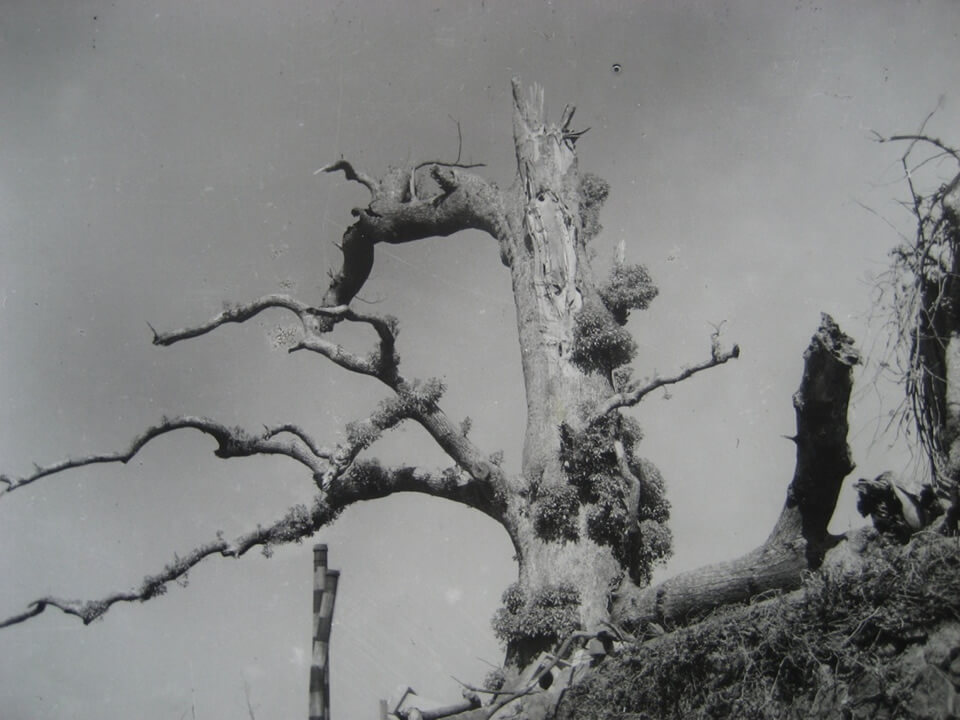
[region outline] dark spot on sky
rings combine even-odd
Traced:
[[[622,65],[619,63],[614,63],[611,67],[612,72],[615,74],[620,74],[622,70]]]

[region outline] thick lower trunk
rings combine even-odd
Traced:
[[[610,593],[619,583],[623,574],[623,569],[613,556],[610,548],[601,546],[588,539],[583,539],[576,543],[546,543],[532,536],[523,547],[519,572],[521,584],[530,589],[559,584],[569,584],[576,588],[580,598],[579,610],[581,624],[584,629],[593,629],[602,621],[608,618]]]
[[[577,542],[545,542],[530,528],[517,543],[519,566],[519,579],[515,589],[524,604],[512,616],[508,614],[510,602],[497,618],[515,623],[516,636],[507,642],[507,664],[514,667],[524,667],[540,653],[561,643],[570,632],[581,629],[598,630],[601,622],[609,618],[610,594],[623,578],[623,570],[610,549],[585,538]]]

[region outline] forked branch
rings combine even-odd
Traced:
[[[946,154],[951,156],[960,163],[960,152],[955,148],[947,144],[938,138],[923,134],[900,134],[888,136],[883,136],[875,132],[875,138],[878,143],[898,142],[923,143],[932,145],[938,148]]]
[[[338,305],[330,307],[313,307],[284,294],[271,294],[248,303],[233,305],[209,320],[197,325],[161,333],[153,329],[155,345],[166,346],[204,335],[226,324],[246,322],[267,309],[285,309],[296,315],[300,321],[302,336],[288,351],[309,350],[325,356],[339,366],[347,370],[384,379],[393,377],[398,363],[395,345],[397,329],[396,319],[390,316],[382,317],[358,312],[345,305]],[[343,320],[370,325],[379,337],[379,348],[374,358],[363,357],[349,351],[323,336],[333,323]]]
[[[36,466],[33,473],[19,478],[0,475],[0,481],[6,486],[0,493],[0,497],[47,476],[90,465],[116,463],[127,464],[151,440],[176,430],[193,429],[213,437],[217,442],[216,456],[222,458],[246,457],[259,454],[268,455],[281,455],[291,458],[309,469],[315,476],[320,474],[326,462],[332,458],[331,452],[321,449],[307,433],[295,425],[285,425],[272,428],[268,427],[260,435],[250,435],[240,427],[230,427],[206,418],[190,416],[182,416],[171,419],[165,419],[138,435],[126,449],[113,453],[88,455],[63,461],[49,466]],[[294,435],[292,439],[276,437],[283,433]]]
[[[454,424],[439,406],[439,400],[445,388],[442,382],[436,379],[411,383],[399,377],[395,389],[396,395],[382,401],[376,410],[366,419],[351,423],[347,426],[347,443],[339,448],[334,461],[335,466],[324,478],[324,487],[328,485],[330,480],[339,475],[354,461],[358,454],[379,437],[382,432],[407,419],[415,421],[423,427],[446,454],[466,473],[477,482],[486,484],[489,492],[501,495],[506,492],[506,481],[503,471],[489,459],[489,455],[484,453],[464,435],[460,427]]]
[[[725,351],[721,349],[714,334],[710,359],[688,367],[675,375],[667,377],[658,377],[649,382],[615,394],[602,403],[594,414],[594,419],[599,418],[619,408],[633,406],[637,404],[652,392],[660,388],[679,383],[702,371],[724,364],[732,359],[738,358],[740,354],[740,349],[738,345],[733,345],[731,349]]]
[[[184,556],[178,556],[158,574],[145,577],[140,587],[124,592],[117,592],[93,601],[66,600],[48,595],[31,602],[26,610],[0,621],[0,629],[21,623],[40,614],[48,608],[55,608],[81,619],[86,625],[101,617],[116,603],[144,602],[164,593],[170,582],[184,581],[190,569],[212,555],[239,558],[259,545],[267,555],[276,546],[301,541],[335,519],[343,509],[356,502],[380,498],[399,492],[417,492],[461,503],[499,519],[500,506],[488,483],[476,480],[455,468],[439,472],[429,472],[413,467],[385,468],[374,462],[358,462],[331,482],[326,491],[319,494],[311,508],[301,505],[293,506],[284,517],[269,527],[260,527],[230,542],[219,536],[213,541],[200,546]]]

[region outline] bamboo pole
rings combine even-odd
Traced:
[[[335,600],[339,577],[339,571],[327,569],[327,545],[321,544],[314,546],[313,626],[312,661],[310,676],[309,701],[309,720],[330,720],[329,661],[329,646]]]

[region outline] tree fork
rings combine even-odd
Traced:
[[[768,539],[759,547],[739,558],[680,574],[655,587],[639,590],[632,586],[622,588],[615,599],[612,615],[618,622],[680,624],[690,621],[717,607],[746,600],[764,592],[793,589],[799,586],[804,572],[819,568],[826,552],[841,539],[829,534],[827,526],[835,508],[842,481],[854,468],[846,438],[848,430],[847,410],[852,384],[852,368],[861,361],[852,339],[843,333],[830,316],[825,314],[804,355],[805,365],[800,387],[793,397],[797,426],[796,436],[791,438],[797,445],[796,467],[783,510]]]

